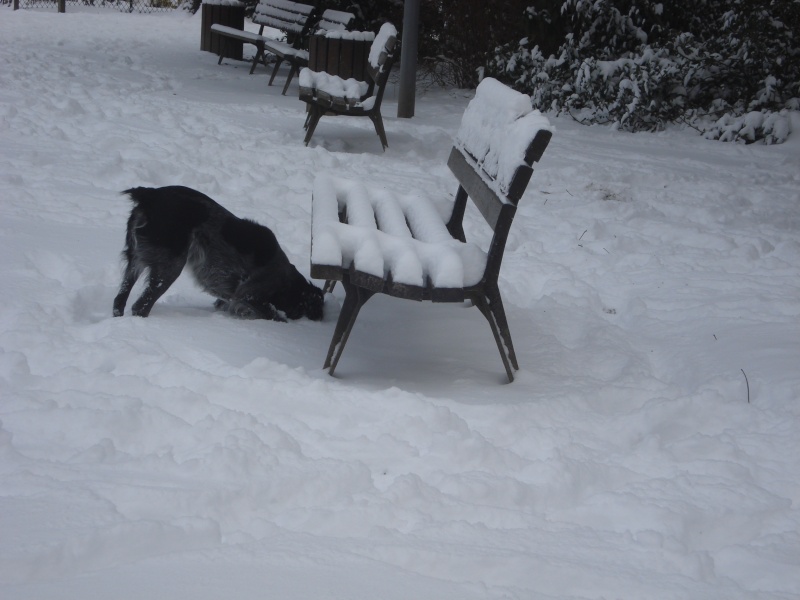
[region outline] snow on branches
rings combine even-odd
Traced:
[[[790,135],[788,110],[800,110],[800,29],[800,0],[679,0],[664,4],[646,0],[562,0],[560,18],[568,30],[559,49],[545,56],[535,38],[498,47],[486,71],[532,97],[536,108],[569,114],[584,123],[610,123],[629,131],[660,130],[668,123],[682,122],[701,130],[708,138],[726,141],[781,143]],[[526,16],[534,22],[542,12],[527,10]]]

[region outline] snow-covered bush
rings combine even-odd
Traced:
[[[727,114],[720,118],[711,126],[705,129],[704,136],[709,139],[716,139],[722,141],[732,141],[750,143],[761,140],[766,144],[781,143],[787,139],[791,131],[790,121],[787,109],[779,112],[759,111],[752,111],[742,116],[737,117]]]
[[[800,0],[677,0],[666,5],[648,0],[562,0],[560,18],[570,29],[557,51],[545,56],[535,38],[498,47],[487,71],[531,96],[540,108],[569,114],[586,123],[613,123],[626,130],[656,130],[671,122],[686,122],[701,130],[708,121],[707,138],[779,144],[789,136],[788,116],[781,112],[800,104]],[[525,14],[531,20],[552,19],[551,13],[531,8]]]

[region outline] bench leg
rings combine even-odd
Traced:
[[[253,59],[250,71],[251,76],[253,74],[258,63],[261,59],[265,57],[265,53],[263,44],[256,44],[257,51]]]
[[[490,288],[485,295],[477,295],[471,298],[489,323],[504,365],[509,381],[513,382],[514,378],[513,371],[519,369],[501,297],[498,288]]]
[[[346,293],[345,300],[340,314],[323,368],[328,369],[328,373],[332,376],[339,361],[361,307],[373,296],[374,292],[354,286],[346,279],[343,283]]]
[[[293,78],[299,71],[299,66],[296,62],[292,62],[290,70],[281,95],[285,95]]]
[[[454,206],[449,220],[446,226],[453,238],[465,243],[466,241],[465,234],[463,230],[463,219],[465,212],[468,195],[460,184],[455,197]]]
[[[277,56],[276,59],[273,71],[269,80],[268,85],[271,86],[277,73],[279,68],[283,61],[282,57]]]
[[[306,122],[306,134],[304,140],[304,144],[307,146],[311,139],[318,123],[325,111],[316,105],[310,104],[309,107],[309,113]]]
[[[380,112],[370,112],[369,116],[373,123],[375,127],[376,132],[380,139],[384,150],[389,146]]]
[[[218,54],[219,53],[218,65],[221,65],[223,59],[226,53],[225,51],[227,42],[226,36],[220,35],[219,36]]]

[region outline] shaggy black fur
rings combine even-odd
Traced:
[[[123,254],[126,263],[122,283],[113,305],[113,316],[121,316],[132,288],[144,269],[150,269],[147,287],[132,307],[133,315],[148,316],[154,304],[168,289],[188,264],[197,281],[205,291],[217,297],[215,307],[242,318],[259,318],[279,320],[305,318],[320,320],[323,315],[323,292],[304,278],[290,262],[270,229],[255,222],[237,217],[207,196],[188,187],[171,186],[159,188],[134,188],[124,191],[134,203],[127,225],[126,244]]]

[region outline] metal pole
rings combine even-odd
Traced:
[[[402,118],[410,118],[414,116],[417,60],[418,48],[420,0],[405,0],[404,9],[400,74],[397,117]]]
[[[58,0],[58,13],[65,13],[65,6],[66,0]]]

